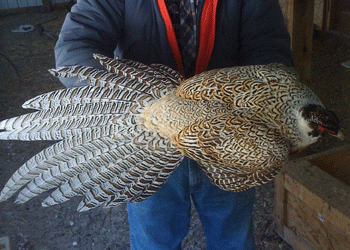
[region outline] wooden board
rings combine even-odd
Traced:
[[[312,56],[313,34],[314,12],[314,6],[315,0],[279,0],[287,27],[292,39],[292,43],[291,47],[293,55],[295,67],[299,74],[302,81],[306,83],[310,81],[311,76]]]
[[[312,56],[313,34],[314,10],[314,0],[293,0],[293,27],[291,35],[292,37],[292,51],[296,69],[300,75],[301,80],[306,83],[310,81],[311,76]]]
[[[341,12],[339,18],[339,24],[338,22],[337,30],[341,32],[350,33],[350,12]]]
[[[350,187],[350,149],[348,150],[341,151],[328,155],[324,155],[310,160],[311,163],[329,174]]]
[[[311,160],[325,167],[332,163],[347,166],[350,149],[348,146],[342,149],[319,154],[291,162],[285,166],[281,174],[279,174],[275,181],[275,219],[276,231],[295,249],[311,250],[312,249],[350,249],[350,188],[340,181],[314,165]]]

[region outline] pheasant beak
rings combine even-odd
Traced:
[[[329,134],[331,135],[338,138],[343,141],[345,139],[344,135],[340,129],[337,134]]]
[[[341,130],[339,128],[338,133],[335,133],[334,131],[327,129],[320,125],[318,125],[318,130],[320,133],[325,135],[326,134],[330,134],[332,136],[339,138],[340,140],[344,140],[344,136]]]

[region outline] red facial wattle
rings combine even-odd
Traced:
[[[336,135],[336,132],[323,127],[324,126],[318,125],[318,128],[317,129],[320,134],[324,134],[329,133],[329,134]]]

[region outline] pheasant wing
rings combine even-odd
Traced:
[[[266,100],[266,97],[271,97],[273,91],[271,91],[271,84],[279,83],[279,88],[288,89],[290,83],[296,83],[297,77],[292,68],[287,67],[281,64],[270,64],[268,65],[259,65],[243,66],[219,69],[204,72],[182,82],[176,92],[177,95],[186,99],[201,101],[217,101],[238,107],[263,107],[267,105],[269,100]]]
[[[287,158],[289,153],[289,145],[286,140],[282,138],[278,129],[268,127],[266,123],[255,117],[244,112],[238,112],[222,115],[215,118],[197,122],[187,127],[180,132],[175,139],[177,146],[182,153],[198,162],[214,184],[224,190],[233,191],[241,191],[265,183],[270,180],[277,174],[283,163]]]

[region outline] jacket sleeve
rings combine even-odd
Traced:
[[[77,4],[73,6],[70,13],[68,13],[64,22],[55,47],[55,51],[56,67],[77,65],[94,66],[92,67],[103,68],[93,57],[93,53],[97,53],[112,57],[122,35],[122,30],[124,19],[124,1],[120,0],[78,0]],[[87,82],[77,82],[77,78],[62,78],[60,79],[65,86],[70,87],[85,85]]]
[[[290,46],[290,37],[287,30],[278,0],[243,0],[240,41],[240,51],[239,56],[241,65],[266,64],[276,62],[282,62],[288,65],[293,65],[293,61]]]

